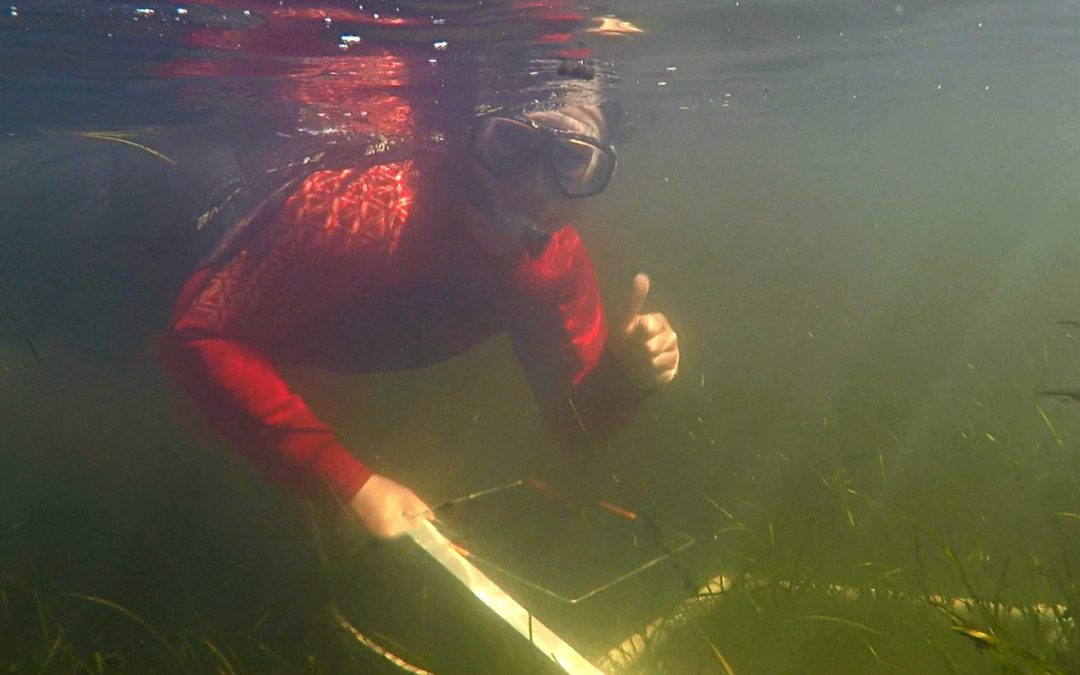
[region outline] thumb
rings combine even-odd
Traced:
[[[647,296],[650,288],[650,281],[648,276],[643,273],[639,273],[634,278],[632,284],[632,288],[626,312],[623,316],[620,324],[626,332],[630,332],[636,327],[638,318]]]

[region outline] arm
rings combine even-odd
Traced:
[[[286,486],[311,489],[326,485],[343,501],[349,501],[371,475],[371,471],[347,452],[330,427],[317,418],[280,376],[273,365],[259,349],[239,340],[209,331],[194,331],[192,316],[182,316],[160,341],[162,362],[181,387],[201,409],[210,423],[275,482]]]
[[[342,446],[331,428],[316,417],[283,380],[266,354],[300,327],[310,324],[358,291],[397,241],[394,226],[405,219],[412,194],[403,178],[410,168],[405,164],[376,167],[368,171],[317,172],[304,181],[272,217],[253,223],[254,230],[228,258],[198,271],[185,286],[177,302],[170,328],[160,341],[163,363],[216,427],[240,450],[277,482],[292,486],[329,487],[342,501],[353,504],[365,525],[381,534],[373,508],[356,509],[357,498],[379,492],[379,504],[394,496],[403,503],[401,489],[387,493],[387,478],[372,482],[372,472]],[[375,197],[382,200],[378,209],[366,208]],[[381,222],[371,222],[370,213],[377,213]]]
[[[187,339],[171,331],[161,342],[163,360],[178,382],[201,407],[208,420],[242,452],[263,469],[270,479],[282,485],[310,488],[328,487],[342,503],[347,503],[363,527],[380,538],[396,536],[415,526],[417,518],[430,516],[430,509],[411,490],[371,470],[353,457],[340,443],[331,428],[317,418],[280,377],[270,362],[256,350],[239,342],[219,338]]]
[[[574,229],[567,227],[556,232],[540,257],[530,261],[518,270],[515,286],[519,289],[519,305],[514,308],[511,336],[516,354],[548,423],[560,436],[592,442],[601,441],[624,427],[651,391],[636,386],[611,348],[613,343],[602,307],[594,270],[584,246]]]

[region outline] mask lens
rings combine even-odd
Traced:
[[[483,121],[477,130],[474,140],[474,150],[477,159],[483,167],[494,174],[506,173],[524,164],[537,155],[542,149],[544,140],[540,133],[532,127],[516,120],[504,118],[490,118]]]
[[[555,178],[561,189],[569,196],[584,196],[598,193],[605,188],[614,170],[614,158],[595,145],[576,139],[563,138],[558,141],[552,157]]]

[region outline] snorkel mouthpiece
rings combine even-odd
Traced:
[[[537,258],[542,253],[551,235],[536,221],[521,214],[501,206],[492,192],[474,177],[468,177],[464,185],[466,197],[478,211],[485,215],[504,233],[522,246],[532,258]]]
[[[496,224],[505,232],[521,244],[533,259],[540,256],[551,236],[533,220],[511,211],[496,207],[490,210],[489,215]]]

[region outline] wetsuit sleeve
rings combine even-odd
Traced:
[[[598,442],[624,427],[636,411],[644,395],[637,391],[605,348],[608,332],[594,269],[580,237],[570,226],[555,233],[539,259],[532,262],[518,283],[527,289],[516,312],[517,319],[510,332],[515,352],[547,421],[561,436]]]
[[[341,445],[332,429],[315,416],[302,399],[286,384],[267,355],[298,328],[305,327],[357,292],[395,243],[395,224],[404,219],[411,197],[401,179],[405,171],[400,166],[380,175],[320,171],[308,178],[238,251],[219,265],[201,268],[186,284],[176,304],[170,328],[159,342],[163,364],[204,412],[211,423],[276,482],[303,487],[329,486],[342,500],[349,501],[372,474]],[[371,208],[376,200],[382,208]]]

